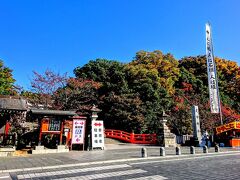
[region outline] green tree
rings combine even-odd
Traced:
[[[0,61],[0,94],[3,95],[12,95],[16,94],[16,89],[15,91],[14,85],[15,79],[13,79],[12,72],[12,70],[5,66],[4,65],[3,61],[1,59]]]
[[[219,84],[219,88],[221,95],[221,99],[223,104],[227,104],[231,107],[235,109],[240,113],[239,108],[239,93],[238,80],[238,76],[240,75],[239,71],[239,67],[236,62],[219,58],[215,58],[216,64],[217,64],[217,68]]]
[[[105,126],[108,128],[113,128],[125,130],[129,130],[131,129],[139,132],[143,123],[142,106],[141,108],[142,101],[139,99],[138,94],[134,94],[128,86],[128,81],[126,78],[126,70],[125,65],[116,61],[112,61],[104,59],[98,59],[95,61],[91,61],[87,64],[82,67],[75,68],[74,72],[77,77],[81,78],[95,81],[101,84],[101,86],[98,90],[98,100],[97,104],[102,111],[99,115],[105,122]]]
[[[127,66],[131,67],[132,75],[137,74],[144,77],[145,76],[152,76],[151,79],[153,78],[153,81],[157,81],[155,82],[161,85],[160,86],[166,89],[169,94],[175,93],[174,92],[174,83],[178,80],[179,74],[178,61],[170,54],[164,54],[160,51],[157,50],[152,52],[140,51],[136,53],[135,59]]]
[[[121,130],[123,130],[129,132],[133,131],[137,133],[141,132],[142,128],[144,124],[144,118],[143,113],[142,102],[139,97],[136,96],[138,95],[131,94],[127,94],[117,95],[113,93],[115,92],[110,92],[109,96],[105,97],[104,102],[103,100],[104,106],[102,105],[103,108],[109,111],[105,114],[105,127],[108,128],[115,128]]]
[[[174,85],[177,80],[179,76],[179,72],[178,63],[170,53],[165,55],[160,51],[152,51],[154,52],[139,51],[136,55],[135,59],[126,66],[127,71],[127,78],[129,86],[132,92],[139,94],[139,96],[143,103],[142,105],[144,118],[144,123],[142,127],[142,132],[150,133],[157,132],[159,128],[160,121],[160,117],[163,110],[169,110],[173,103],[171,97],[175,90]]]
[[[102,85],[99,91],[100,95],[105,95],[110,92],[113,91],[118,94],[124,93],[128,91],[127,82],[125,78],[125,72],[124,68],[125,68],[124,64],[113,60],[100,59],[96,59],[95,61],[92,60],[87,64],[82,67],[78,67],[74,69],[74,73],[77,78],[90,79],[97,82],[101,83]]]

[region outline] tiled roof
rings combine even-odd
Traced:
[[[3,97],[5,98],[0,98],[0,109],[7,110],[19,110],[26,111],[27,109],[27,101],[25,99],[19,98],[10,98],[12,97],[7,98]]]

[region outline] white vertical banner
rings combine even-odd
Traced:
[[[95,120],[97,121],[92,121],[92,148],[99,148],[104,149],[104,125],[102,120]]]
[[[74,119],[73,122],[72,140],[72,144],[84,144],[85,130],[86,124],[86,120]]]
[[[211,28],[210,26],[207,22],[206,27],[206,53],[207,63],[208,81],[209,93],[210,103],[211,113],[220,113],[220,105],[218,87],[218,83],[216,69],[215,60],[214,62],[213,47],[212,41]]]

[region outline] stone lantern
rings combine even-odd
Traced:
[[[163,125],[163,127],[166,126],[167,118],[170,116],[166,114],[164,110],[163,111],[160,121]]]
[[[161,145],[165,147],[175,147],[176,145],[176,137],[172,132],[171,134],[170,130],[166,124],[167,120],[167,118],[170,116],[166,114],[164,110],[163,111],[160,121],[161,122],[163,127],[161,135],[162,140],[161,141]]]
[[[89,110],[92,112],[91,117],[91,121],[93,121],[97,120],[98,116],[98,113],[102,111],[95,106],[94,104],[93,107]]]
[[[98,113],[102,111],[99,109],[94,105],[93,106],[90,110],[91,112],[91,122],[89,124],[88,144],[88,150],[93,150],[95,148],[99,148],[104,149],[104,128],[103,121],[101,120],[97,120],[98,116]]]

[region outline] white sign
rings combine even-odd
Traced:
[[[208,81],[209,90],[210,104],[211,112],[214,113],[219,113],[220,111],[220,105],[218,89],[217,75],[216,70],[216,66],[214,60],[213,51],[213,47],[211,33],[211,29],[209,24],[206,24],[206,53],[207,63]]]
[[[104,126],[103,121],[98,120],[96,121],[92,121],[92,148],[100,148],[104,149]]]
[[[72,144],[84,144],[85,130],[86,121],[84,120],[74,119],[73,122],[72,140]]]

